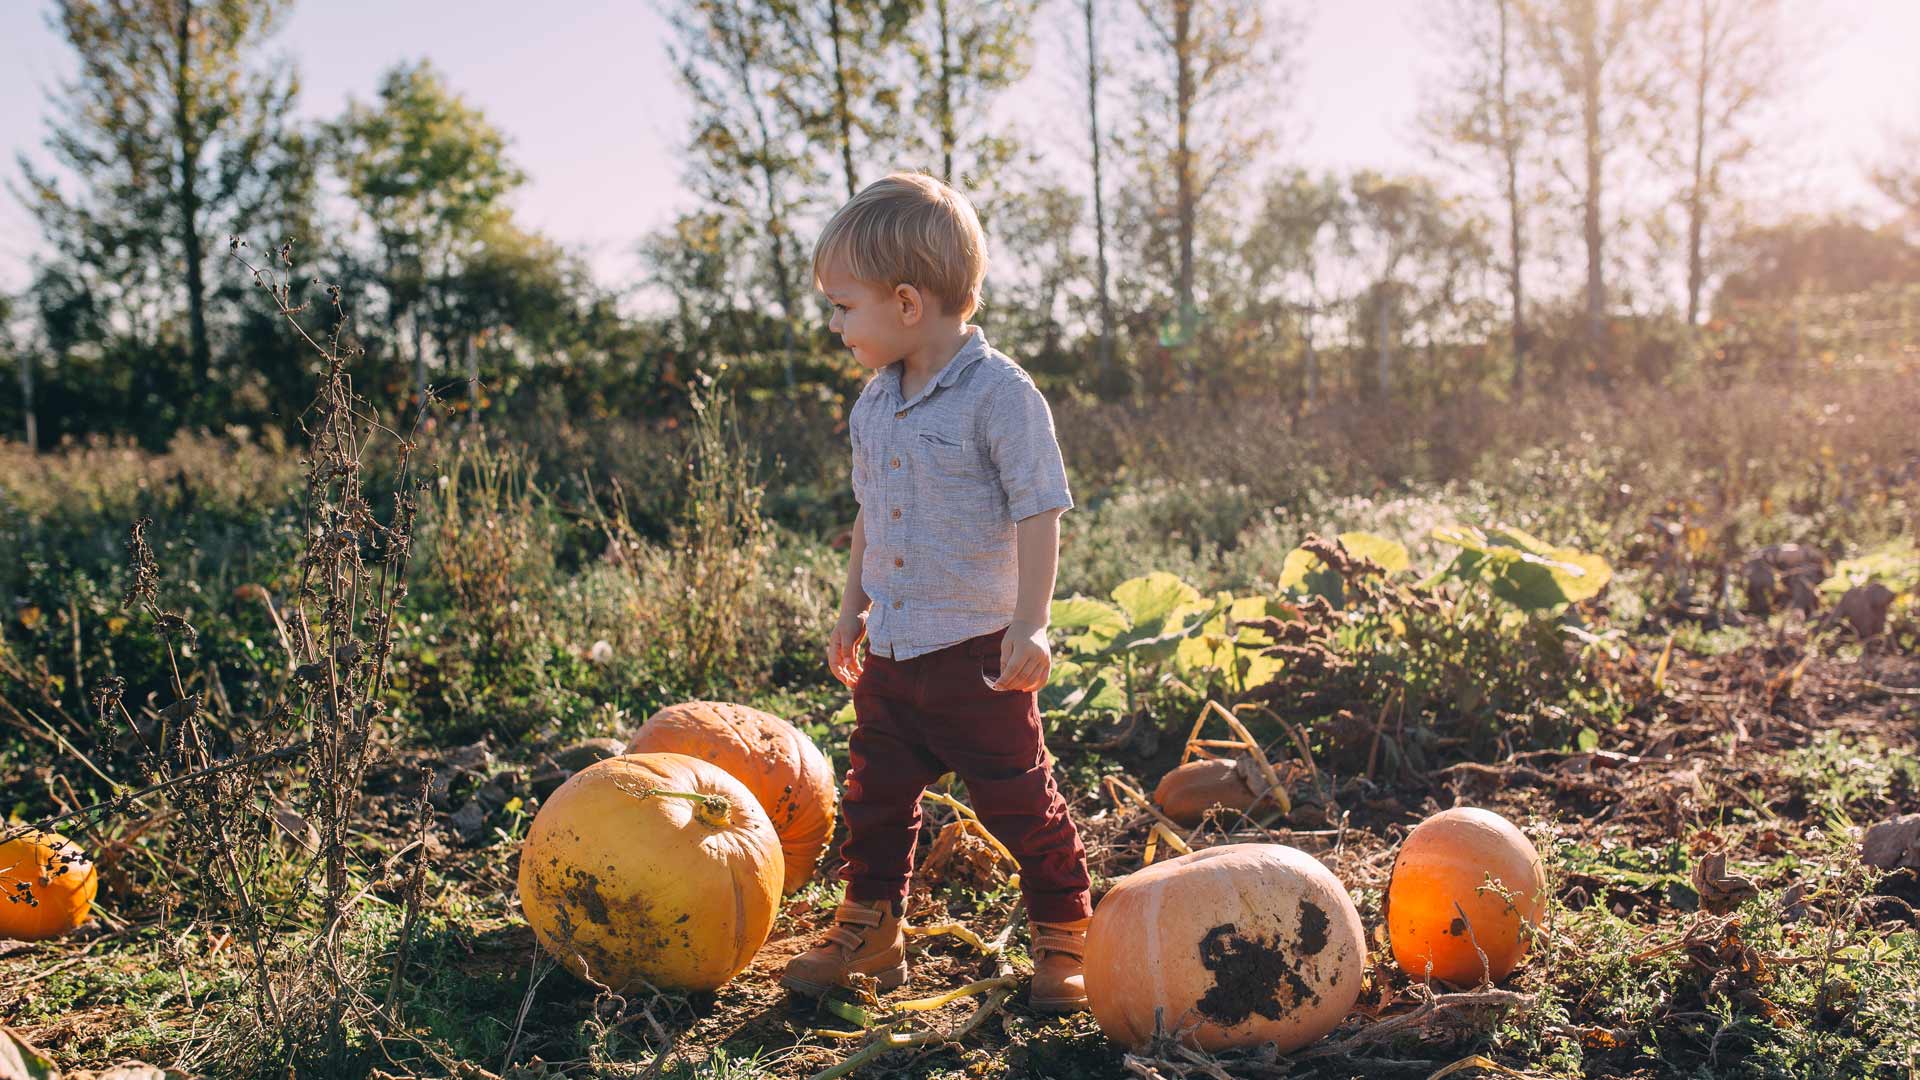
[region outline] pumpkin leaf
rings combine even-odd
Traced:
[[[1083,652],[1096,651],[1128,627],[1128,619],[1120,609],[1098,599],[1077,595],[1052,601],[1048,620],[1054,630],[1083,632],[1066,637],[1065,642],[1068,647]]]
[[[1835,566],[1833,574],[1820,584],[1821,591],[1836,595],[1844,593],[1850,589],[1878,581],[1897,594],[1920,590],[1920,549],[1911,538],[1901,538],[1882,545],[1858,557],[1839,561]]]
[[[1339,607],[1343,600],[1343,584],[1340,578],[1315,555],[1304,548],[1295,548],[1284,558],[1277,591],[1298,596],[1320,596]]]
[[[1343,533],[1338,536],[1339,543],[1352,555],[1369,559],[1378,564],[1389,574],[1406,570],[1410,565],[1410,558],[1406,548],[1398,542],[1370,533],[1357,531]]]
[[[1151,624],[1163,623],[1179,609],[1199,602],[1202,594],[1176,576],[1163,570],[1123,582],[1110,594],[1136,630]]]
[[[1564,604],[1581,602],[1598,594],[1611,578],[1611,567],[1602,557],[1566,547],[1554,547],[1521,530],[1501,525],[1489,533],[1472,526],[1451,525],[1434,528],[1432,538],[1464,549],[1438,577],[1483,580],[1494,594],[1524,612],[1539,612]]]
[[[9,1028],[0,1027],[0,1080],[59,1080],[60,1075],[54,1064],[37,1049]]]

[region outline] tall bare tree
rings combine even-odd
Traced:
[[[1004,0],[991,4],[966,3],[961,0],[927,0],[908,37],[908,53],[919,92],[912,106],[916,130],[923,130],[926,149],[938,160],[927,165],[945,181],[978,189],[989,186],[991,177],[1009,162],[1014,150],[1013,140],[986,121],[994,97],[1023,77],[1028,70],[1032,24],[1038,0]],[[966,159],[956,165],[956,154]]]
[[[1749,158],[1758,145],[1754,120],[1785,90],[1793,69],[1782,0],[1679,0],[1671,10],[1672,30],[1658,36],[1671,69],[1684,83],[1684,167],[1688,174],[1683,200],[1687,221],[1687,319],[1690,326],[1699,322],[1709,254],[1706,250],[1715,214],[1725,197],[1725,174]]]
[[[1272,145],[1275,137],[1275,105],[1287,86],[1294,23],[1257,0],[1135,0],[1144,28],[1139,38],[1140,61],[1134,87],[1135,120],[1129,146],[1145,197],[1150,249],[1168,254],[1174,281],[1173,342],[1191,345],[1197,316],[1195,244],[1212,203],[1225,194],[1230,181]],[[1170,222],[1173,236],[1162,233]]]
[[[1605,276],[1605,245],[1609,229],[1605,207],[1609,158],[1631,133],[1633,115],[1645,102],[1655,71],[1646,60],[1645,40],[1662,0],[1531,0],[1524,12],[1528,43],[1572,106],[1581,175],[1573,181],[1582,205],[1582,235],[1586,257],[1586,311],[1588,345],[1597,348],[1604,336],[1608,303]]]
[[[670,49],[681,82],[694,101],[694,128],[687,182],[703,198],[752,228],[764,246],[766,279],[780,314],[783,360],[787,381],[792,385],[796,321],[800,315],[799,255],[792,240],[793,219],[804,208],[807,190],[819,180],[808,116],[783,105],[779,86],[793,68],[791,27],[786,21],[794,13],[747,0],[685,0],[671,16],[676,39]],[[853,174],[846,175],[852,192]]]
[[[899,45],[919,0],[760,0],[750,18],[770,21],[779,28],[779,42],[769,41],[761,59],[777,62],[777,76],[760,89],[770,103],[778,103],[807,131],[817,146],[836,156],[847,199],[860,188],[860,172],[856,162],[871,145],[896,143],[900,99],[893,73]]]
[[[1521,62],[1518,0],[1456,0],[1438,10],[1438,28],[1446,50],[1458,60],[1446,84],[1430,95],[1434,104],[1424,118],[1429,129],[1447,145],[1465,147],[1476,159],[1473,169],[1483,160],[1495,174],[1505,212],[1507,248],[1504,268],[1508,295],[1512,385],[1516,392],[1525,389],[1527,338],[1524,289],[1526,202],[1521,183],[1522,162],[1540,104],[1540,95],[1532,90]]]
[[[1107,248],[1107,214],[1104,197],[1105,181],[1102,166],[1102,153],[1107,138],[1099,119],[1100,85],[1103,72],[1103,54],[1096,16],[1099,0],[1082,0],[1086,56],[1086,84],[1093,212],[1094,216],[1096,292],[1099,318],[1097,367],[1103,384],[1110,390],[1116,389],[1121,380],[1116,361],[1113,312],[1109,284],[1109,266]]]

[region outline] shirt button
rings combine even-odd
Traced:
[[[901,509],[895,508],[891,512],[891,517],[894,519],[899,519],[902,515]]]
[[[903,419],[905,414],[904,411],[898,411],[894,414],[896,419]]]
[[[904,566],[903,558],[897,557],[894,560],[894,565],[896,568],[900,568]]]
[[[904,601],[897,599],[892,602],[892,607],[896,610],[901,609]]]
[[[899,458],[896,457],[892,458],[890,463],[892,468],[899,469],[901,464]]]

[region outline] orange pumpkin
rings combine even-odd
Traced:
[[[698,701],[667,706],[651,716],[627,744],[626,753],[678,752],[712,762],[742,782],[757,799],[780,836],[786,868],[782,892],[793,893],[809,881],[833,833],[836,808],[836,791],[833,770],[824,755],[802,731],[782,718],[750,707],[727,703]]]
[[[77,846],[54,833],[31,831],[0,844],[0,939],[41,940],[59,937],[81,926],[88,918],[98,885],[97,869]]]
[[[1209,1051],[1273,1041],[1285,1053],[1315,1041],[1337,1026],[1358,998],[1367,951],[1360,917],[1341,882],[1311,855],[1284,845],[1252,843],[1217,846],[1150,866],[1121,880],[1100,900],[1088,929],[1084,982],[1095,1018],[1108,1037],[1137,1049],[1152,1038],[1158,1010],[1165,1028],[1195,1047]]]
[[[1165,774],[1153,792],[1153,800],[1168,817],[1180,825],[1190,827],[1198,825],[1208,810],[1216,806],[1243,811],[1250,811],[1261,799],[1248,785],[1235,761],[1230,759],[1212,758],[1189,762]]]
[[[637,988],[643,983],[683,990],[711,990],[744,970],[773,927],[783,867],[778,837],[757,802],[741,783],[710,763],[679,754],[625,755],[601,761],[573,775],[541,807],[522,846],[518,878],[523,909],[540,943],[576,975],[620,992]]]
[[[1431,977],[1457,984],[1479,984],[1483,975],[1490,981],[1499,981],[1515,968],[1527,951],[1529,934],[1522,924],[1540,925],[1547,889],[1542,863],[1532,843],[1505,818],[1484,809],[1460,807],[1438,813],[1418,825],[1402,843],[1393,867],[1385,901],[1386,922],[1393,956],[1404,972],[1417,979]]]

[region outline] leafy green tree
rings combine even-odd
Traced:
[[[1267,180],[1246,233],[1239,245],[1238,260],[1244,276],[1239,290],[1249,320],[1268,355],[1281,355],[1285,346],[1296,340],[1301,351],[1303,400],[1310,407],[1323,397],[1319,328],[1329,316],[1337,315],[1350,300],[1350,288],[1343,281],[1341,272],[1353,263],[1352,207],[1345,187],[1336,175],[1317,177],[1296,169]]]
[[[299,155],[287,152],[297,81],[289,68],[259,65],[255,59],[270,39],[285,5],[274,0],[114,2],[110,0],[57,0],[50,23],[75,50],[79,69],[54,98],[46,147],[74,181],[73,187],[21,157],[24,203],[37,220],[76,299],[98,309],[94,324],[108,325],[137,347],[166,337],[183,307],[188,328],[183,393],[198,395],[211,383],[213,358],[208,259],[224,255],[223,237],[248,229],[302,188]]]
[[[430,380],[426,339],[435,338],[440,364],[447,369],[468,356],[454,341],[463,316],[459,309],[461,280],[471,263],[483,256],[489,239],[511,219],[506,199],[526,178],[507,157],[507,137],[450,87],[428,61],[397,66],[385,75],[373,103],[350,102],[344,115],[326,127],[327,152],[374,243],[375,277],[384,296],[387,333],[397,351],[404,327],[410,334],[415,387],[424,389]]]
[[[1389,177],[1363,170],[1350,180],[1354,250],[1370,275],[1363,327],[1353,336],[1370,340],[1377,361],[1375,387],[1383,397],[1395,391],[1395,353],[1407,326],[1425,324],[1431,341],[1433,319],[1457,299],[1456,292],[1466,272],[1484,256],[1481,223],[1465,213],[1457,201],[1443,195],[1424,177]]]

